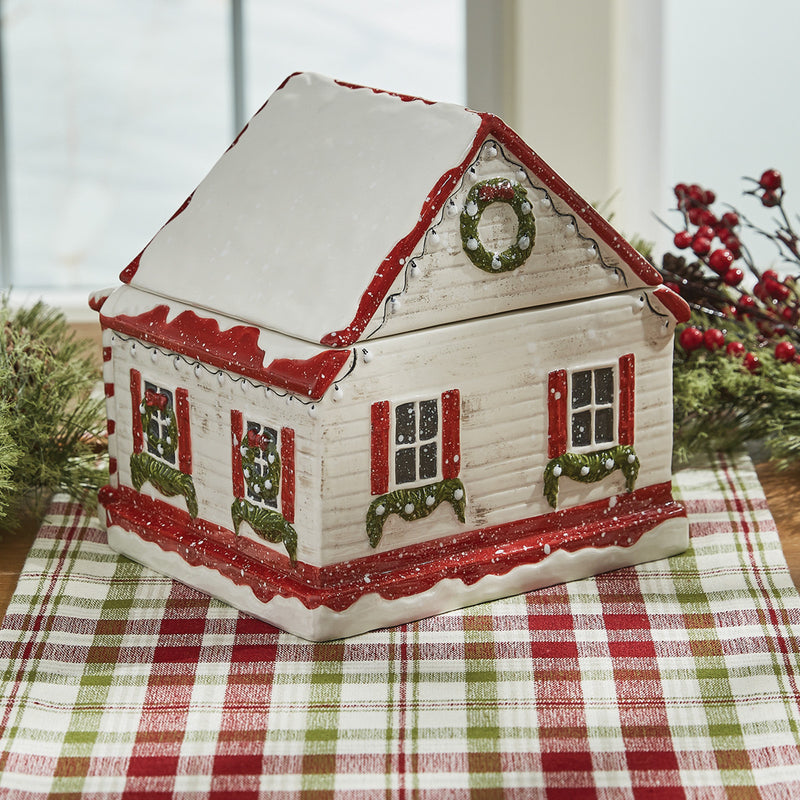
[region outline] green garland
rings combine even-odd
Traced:
[[[235,531],[238,536],[241,522],[247,522],[256,534],[261,538],[272,543],[283,543],[293,565],[296,561],[297,534],[292,525],[278,512],[270,509],[262,508],[243,499],[236,499],[232,505],[231,513]]]
[[[631,446],[618,445],[603,451],[585,454],[567,453],[550,460],[544,471],[544,494],[551,506],[556,509],[559,489],[559,479],[563,476],[582,483],[597,482],[618,469],[622,470],[626,480],[626,487],[629,492],[634,489],[640,466],[639,460]]]
[[[465,521],[466,495],[463,483],[457,477],[419,487],[397,490],[373,499],[366,514],[366,528],[370,544],[373,548],[377,546],[382,537],[384,521],[392,514],[396,514],[406,521],[414,521],[428,516],[444,501],[449,502],[461,523]]]
[[[133,453],[130,459],[131,479],[135,489],[139,492],[144,483],[148,481],[162,494],[169,497],[180,495],[184,497],[191,517],[196,518],[198,514],[198,505],[192,477],[157,459],[147,453]]]
[[[476,184],[469,192],[465,206],[460,218],[460,227],[462,243],[465,252],[472,263],[481,270],[491,273],[498,273],[512,271],[520,266],[526,261],[534,246],[536,228],[530,202],[523,186],[516,182],[503,178],[493,178]],[[500,253],[492,253],[486,250],[480,240],[478,228],[483,211],[493,202],[502,202],[508,204],[517,216],[518,228],[514,243],[509,247]]]

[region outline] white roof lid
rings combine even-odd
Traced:
[[[154,293],[313,342],[350,324],[363,294],[392,248],[417,225],[423,202],[444,172],[461,163],[475,140],[482,116],[459,106],[400,97],[366,88],[346,86],[316,74],[302,73],[293,76],[274,93],[194,192],[187,206],[158,232],[134,264],[123,274],[131,284]]]

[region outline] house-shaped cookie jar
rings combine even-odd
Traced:
[[[674,325],[688,317],[688,306],[660,282],[658,273],[507,126],[492,115],[299,73],[290,77],[268,100],[183,205],[121,274],[122,285],[91,297],[103,326],[111,478],[100,496],[112,548],[303,638],[319,640],[341,637],[678,553],[688,545],[686,513],[671,495],[671,372]]]

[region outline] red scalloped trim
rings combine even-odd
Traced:
[[[178,553],[189,565],[213,568],[236,584],[249,586],[260,601],[266,603],[276,596],[295,597],[309,610],[322,606],[341,612],[366,594],[375,593],[388,601],[423,593],[445,579],[459,579],[469,586],[489,575],[502,576],[520,565],[540,563],[557,551],[575,552],[585,548],[628,547],[636,543],[643,534],[667,520],[686,516],[685,508],[673,500],[669,481],[617,496],[613,507],[608,499],[511,523],[476,530],[320,568],[298,561],[293,568],[286,556],[227,529],[190,516],[182,510],[124,487],[117,489],[106,486],[100,491],[100,503],[105,507],[108,525],[117,525],[166,551]]]
[[[264,365],[266,354],[258,344],[259,328],[239,324],[222,332],[216,320],[201,317],[191,310],[183,311],[168,323],[169,308],[165,305],[158,305],[150,311],[136,316],[122,315],[111,317],[100,314],[103,326],[185,355],[200,362],[231,371],[273,387],[305,396],[313,400],[319,400],[333,383],[349,359],[350,350],[326,350],[306,360],[282,358],[272,360],[268,365]]]

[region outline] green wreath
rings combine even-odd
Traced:
[[[276,444],[271,437],[262,436],[258,437],[263,443],[266,438],[265,444],[250,444],[246,434],[241,440],[242,468],[247,485],[251,493],[263,502],[272,503],[277,502],[280,481],[281,469],[280,459]],[[267,468],[264,475],[260,475],[255,462],[258,451],[267,462]]]
[[[472,263],[481,270],[492,273],[513,271],[526,261],[533,248],[535,240],[535,222],[530,201],[523,186],[517,182],[504,178],[493,178],[476,184],[468,194],[466,203],[460,218],[460,227],[462,243],[465,252]],[[517,216],[518,227],[514,243],[500,253],[489,252],[482,244],[478,232],[478,227],[483,211],[493,202],[502,202],[509,205]]]

